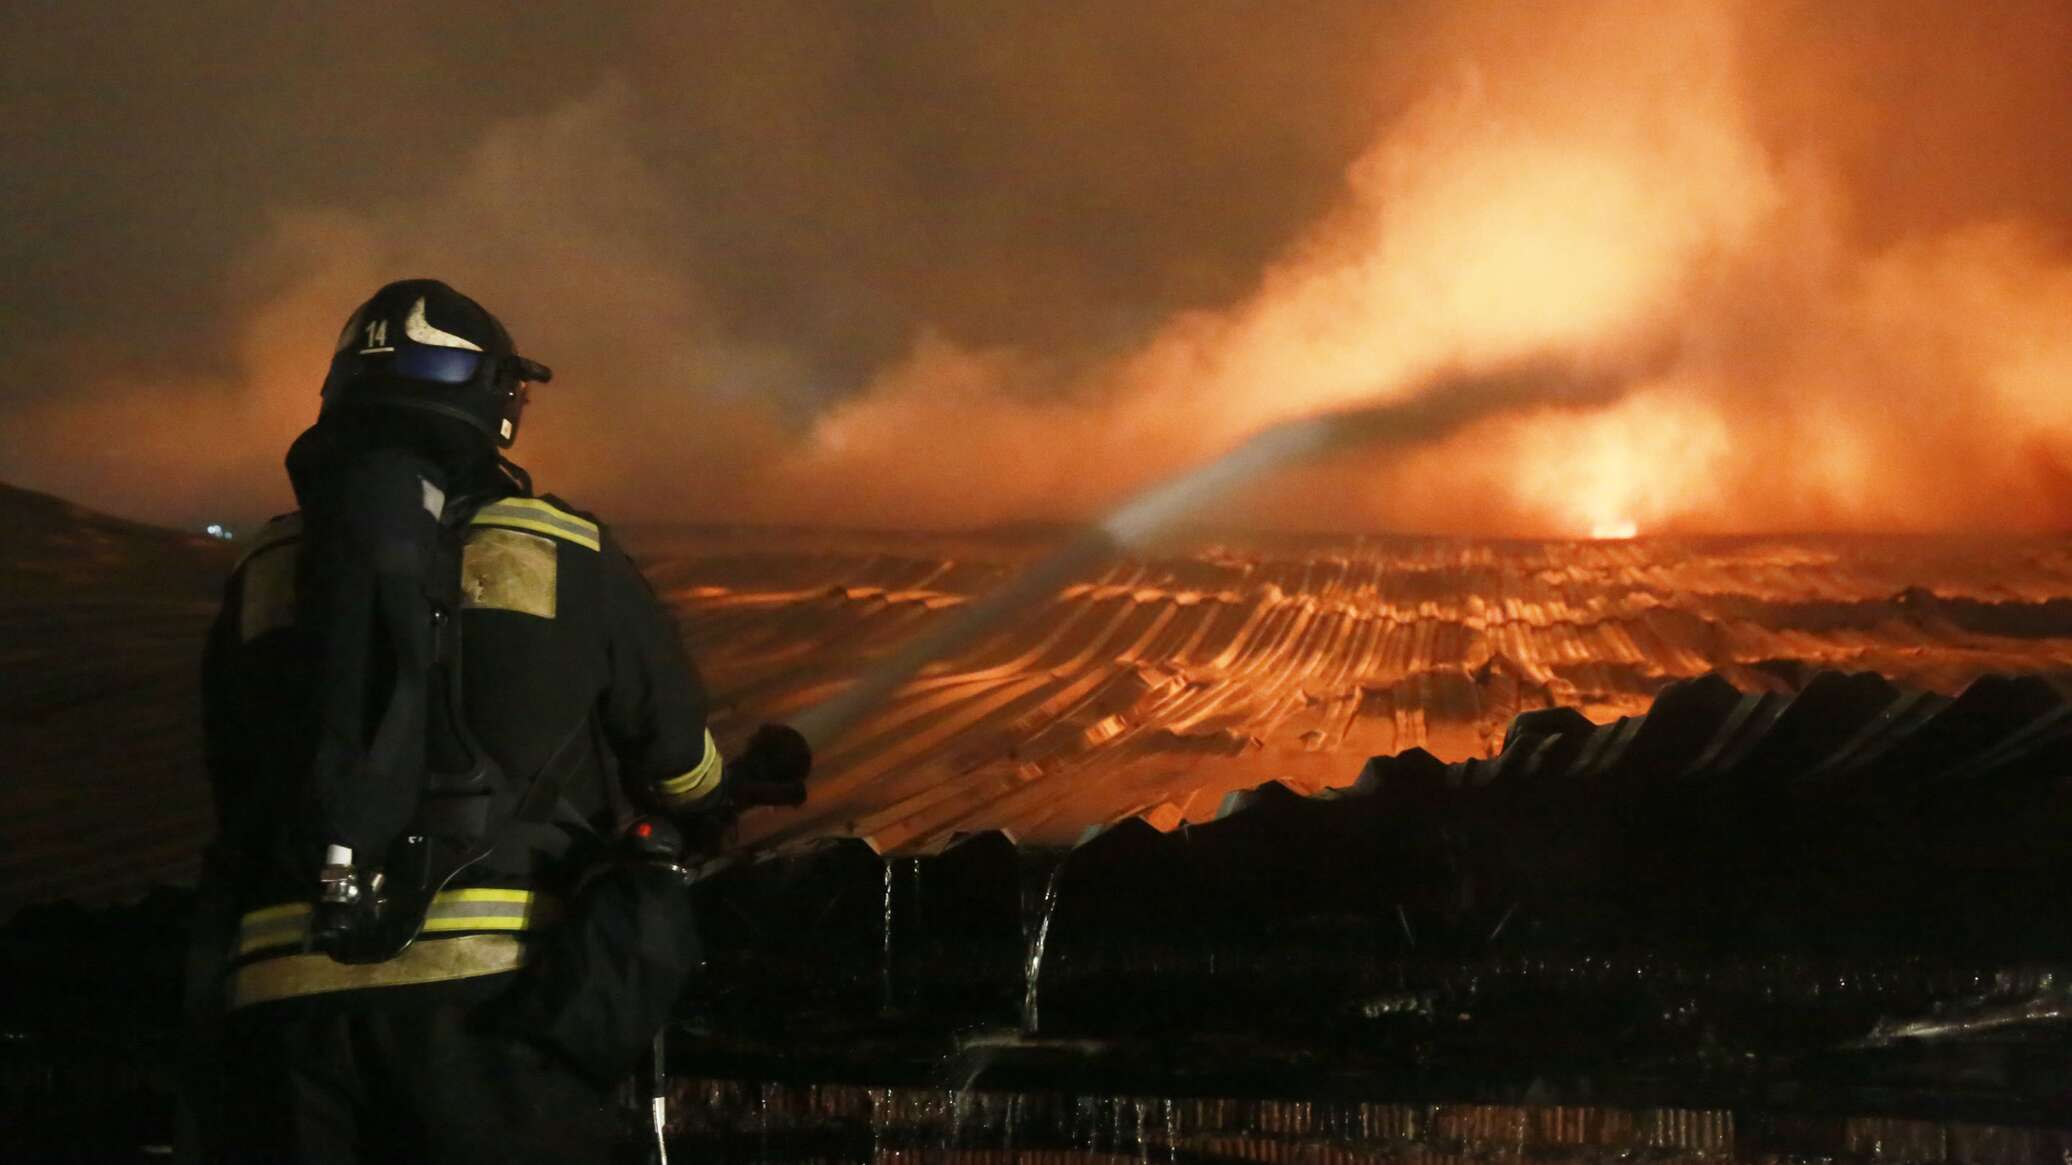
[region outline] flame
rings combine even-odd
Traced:
[[[1268,269],[1256,293],[1226,310],[1179,316],[1134,350],[1054,392],[997,391],[1037,376],[1010,351],[968,351],[931,332],[864,396],[823,420],[788,484],[822,511],[854,508],[849,482],[899,482],[906,520],[945,523],[1097,509],[1118,493],[1235,445],[1250,433],[1297,416],[1390,396],[1447,364],[1491,365],[1552,349],[1611,359],[1660,332],[1665,306],[1682,297],[1693,265],[1711,252],[1741,244],[1779,197],[1763,154],[1741,129],[1730,70],[1665,64],[1730,55],[1732,26],[1716,8],[1698,3],[1636,20],[1605,13],[1589,35],[1502,75],[1474,60],[1386,131],[1349,172],[1345,202]],[[1602,433],[1588,441],[1596,459],[1578,464],[1571,440],[1549,441],[1564,423],[1519,430],[1438,472],[1456,479],[1501,455],[1513,482],[1478,513],[1439,506],[1332,507],[1343,520],[1440,526],[1544,525],[1575,534],[1613,514],[1661,511],[1646,483],[1660,476],[1655,455],[1633,443],[1694,422],[1658,419],[1649,432]],[[955,434],[914,466],[915,433]],[[1285,509],[1314,513],[1313,495]]]
[[[1527,39],[1501,14],[1462,16],[1460,69],[1391,125],[1349,171],[1344,201],[1267,269],[1255,294],[1225,309],[1177,316],[1134,351],[1048,392],[1036,367],[1013,349],[967,350],[936,334],[829,421],[793,469],[792,488],[834,512],[855,480],[896,483],[897,513],[926,522],[1086,514],[1120,493],[1294,416],[1389,394],[1444,364],[1489,364],[1548,349],[1598,361],[1665,342],[1681,354],[1660,380],[1597,416],[1529,413],[1500,419],[1397,463],[1335,465],[1233,513],[1246,521],[1627,538],[1641,529],[2038,528],[2069,520],[2061,466],[2072,462],[2072,266],[2054,257],[2054,236],[2017,224],[1970,226],[1868,246],[1850,231],[1855,207],[1819,139],[1820,117],[1798,111],[1815,144],[1786,157],[1755,124],[1772,79],[1749,43],[1777,33],[1752,9],[1695,0],[1654,6],[1586,5]],[[956,434],[912,469],[913,433]],[[2007,433],[2026,434],[2027,456],[2003,456]]]

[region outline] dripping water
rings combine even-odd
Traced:
[[[881,990],[880,1011],[882,1015],[890,1015],[894,1005],[893,982],[894,902],[895,878],[893,859],[888,858],[884,860],[881,974]]]
[[[1004,1134],[1004,1155],[1008,1165],[1016,1165],[1017,1159],[1015,1145],[1015,1139],[1021,1104],[1021,1095],[1017,1093],[1009,1097],[1006,1110]]]
[[[1075,1103],[1075,1137],[1083,1152],[1090,1154],[1097,1150],[1099,1133],[1099,1105],[1097,1100],[1090,1096],[1080,1096]]]
[[[885,1129],[890,1117],[889,1111],[892,1097],[891,1089],[872,1089],[868,1094],[871,1108],[871,1162],[875,1163],[883,1158],[883,1141]]]
[[[1021,1018],[1021,1030],[1026,1035],[1036,1034],[1039,1024],[1038,1000],[1041,966],[1054,913],[1062,874],[1065,868],[1065,856],[1048,858],[1052,863],[1045,873],[1042,860],[1025,869],[1022,888],[1023,926],[1026,953],[1024,965],[1024,995]]]
[[[978,1080],[998,1056],[998,1046],[970,1042],[944,1059],[936,1075],[936,1081],[944,1086],[949,1104],[949,1127],[946,1133],[945,1148],[953,1151],[961,1147],[961,1136],[964,1125],[971,1115],[973,1106],[980,1098],[975,1090]]]
[[[769,1147],[770,1119],[769,1115],[771,1095],[776,1086],[768,1083],[758,1083],[757,1088],[758,1162],[768,1162],[770,1158]]]

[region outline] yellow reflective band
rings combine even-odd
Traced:
[[[474,888],[443,891],[436,895],[427,912],[427,921],[465,920],[481,923],[476,929],[522,929],[537,917],[542,917],[550,901],[525,890],[494,888]],[[442,929],[463,929],[448,925]]]
[[[566,512],[538,499],[507,498],[482,507],[471,519],[472,524],[511,528],[548,535],[594,551],[601,549],[601,536],[596,524]]]
[[[700,799],[717,789],[723,774],[723,760],[708,727],[703,735],[704,753],[698,765],[680,776],[655,783],[659,793],[673,800],[680,801]]]
[[[428,933],[447,933],[459,931],[523,931],[558,919],[558,903],[522,889],[474,888],[440,892],[427,910],[423,930]],[[302,947],[308,938],[312,908],[308,903],[290,903],[250,912],[242,918],[235,953],[238,958],[275,947]]]
[[[526,942],[510,934],[486,934],[417,942],[395,958],[380,963],[342,964],[323,954],[292,954],[252,963],[232,973],[229,1004],[232,1009],[275,1000],[354,989],[401,986],[471,978],[517,970],[525,964],[529,953]]]
[[[524,930],[558,920],[558,905],[550,899],[536,899],[528,894],[521,899],[495,896],[513,891],[487,891],[480,897],[463,897],[447,900],[444,894],[427,915],[423,928],[425,933],[479,930]],[[450,894],[472,895],[468,890]]]
[[[307,903],[298,903],[252,912],[242,920],[235,954],[240,957],[260,950],[278,946],[301,946],[309,932],[311,908]]]
[[[435,897],[435,903],[456,902],[485,902],[526,903],[534,900],[535,894],[528,890],[509,888],[480,887],[444,891]]]

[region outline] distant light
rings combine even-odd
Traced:
[[[1622,540],[1635,538],[1638,532],[1637,523],[1631,520],[1595,523],[1592,527],[1591,538],[1599,540]]]
[[[211,523],[205,527],[205,533],[212,537],[223,540],[232,540],[235,536],[234,532],[230,527],[216,523]]]

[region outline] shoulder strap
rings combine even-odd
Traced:
[[[580,750],[574,747],[587,733],[590,721],[587,714],[573,726],[529,783],[496,838],[490,840],[486,852],[493,852],[497,847],[514,838],[509,836],[514,828],[547,826],[553,824],[571,827],[581,834],[595,834],[595,830],[564,794],[564,786]]]
[[[577,834],[594,831],[561,793],[577,751],[574,747],[588,723],[587,715],[566,734],[549,759],[527,784],[511,812],[471,846],[452,855],[425,854],[424,860],[435,863],[421,877],[391,885],[378,932],[366,949],[354,952],[347,962],[382,962],[396,957],[414,943],[422,931],[431,902],[462,873],[489,860],[501,850],[531,853],[567,850],[571,835],[558,826],[571,826]]]

